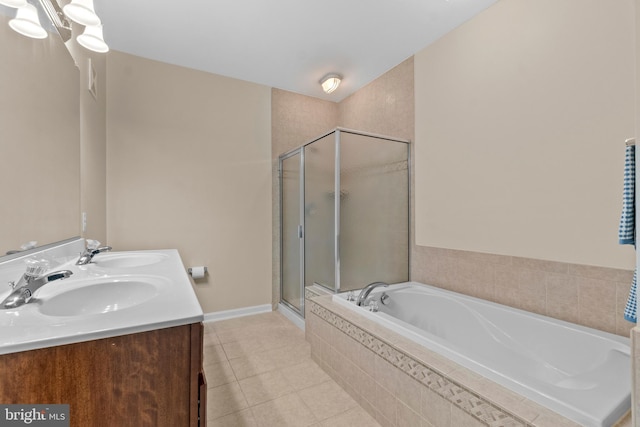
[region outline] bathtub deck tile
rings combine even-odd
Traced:
[[[398,427],[421,427],[422,419],[418,413],[409,407],[404,404],[398,400],[396,413],[397,418],[396,423]]]
[[[422,399],[421,410],[422,417],[428,421],[430,425],[447,427],[451,425],[451,408],[452,404],[441,396],[429,389],[423,388],[421,398]]]
[[[454,405],[451,410],[451,426],[480,427],[486,427],[486,424],[474,417],[463,409],[459,408]]]
[[[532,425],[536,427],[581,427],[581,425],[558,415],[554,414],[549,411],[549,413],[543,414],[541,415],[533,421]]]
[[[415,412],[420,413],[421,407],[421,391],[424,386],[413,378],[411,376],[400,373],[396,375],[398,391],[397,395],[398,399]]]
[[[540,406],[532,402],[520,395],[504,387],[483,377],[477,390],[478,394],[484,397],[489,401],[499,407],[509,408],[509,412],[526,421],[531,422],[540,415]]]
[[[401,336],[394,345],[400,351],[408,358],[414,361],[422,361],[428,364],[432,370],[442,374],[447,374],[453,371],[460,366],[447,359],[439,354]]]

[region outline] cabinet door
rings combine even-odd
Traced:
[[[152,331],[80,343],[4,355],[0,356],[0,402],[11,404],[70,404],[70,426],[75,427],[105,426],[168,427],[192,425],[192,420],[197,420],[198,375],[202,368],[201,342],[196,352],[192,351],[193,330],[202,326],[186,325]]]

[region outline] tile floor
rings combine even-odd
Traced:
[[[205,324],[204,349],[204,368],[208,384],[207,409],[207,426],[213,427],[379,427],[378,423],[310,358],[310,345],[305,340],[304,333],[278,312],[267,313]]]

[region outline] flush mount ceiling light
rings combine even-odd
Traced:
[[[105,53],[109,51],[109,46],[104,42],[103,34],[102,25],[97,25],[93,26],[87,26],[82,34],[77,37],[77,40],[79,44],[89,50],[100,53]]]
[[[26,0],[0,0],[0,4],[8,7],[15,8],[19,8],[24,6],[28,4]]]
[[[100,25],[101,21],[95,12],[93,0],[72,0],[72,2],[64,6],[63,11],[66,16],[77,23],[86,26],[93,26]]]
[[[339,74],[331,73],[323,77],[320,81],[322,88],[325,93],[329,94],[336,90],[340,84],[342,78]]]
[[[17,10],[16,17],[9,21],[9,26],[15,31],[23,35],[31,38],[42,39],[47,38],[48,34],[46,30],[41,25],[38,16],[37,8],[30,4],[26,4]]]

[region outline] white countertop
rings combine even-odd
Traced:
[[[5,354],[117,336],[200,322],[203,320],[203,313],[177,250],[160,250],[154,251],[113,252],[95,255],[93,263],[82,266],[75,265],[78,256],[67,256],[54,270],[71,270],[74,274],[67,279],[50,282],[38,290],[30,302],[14,309],[0,309],[0,354]],[[116,306],[99,313],[94,312],[82,313],[82,306],[72,315],[47,315],[52,300],[67,292],[105,282],[102,290],[108,292],[109,283],[124,282],[119,284],[121,289],[130,281],[153,282],[153,292],[143,297],[144,301],[121,308]],[[159,262],[147,265],[125,267],[101,266],[100,259],[136,257],[143,254],[155,254]],[[0,283],[0,302],[9,294],[10,288],[3,289]],[[14,279],[19,280],[20,273]]]

